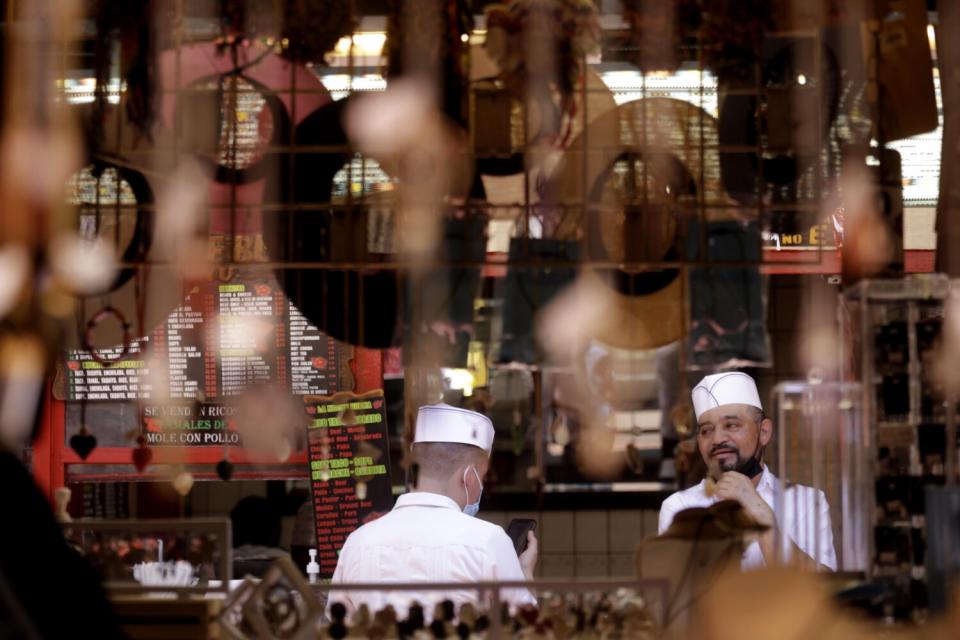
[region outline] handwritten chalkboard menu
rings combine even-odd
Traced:
[[[239,395],[250,386],[264,383],[279,384],[297,395],[328,395],[340,390],[339,377],[342,360],[338,344],[309,323],[286,297],[275,281],[265,280],[236,283],[210,283],[195,289],[180,307],[171,314],[165,323],[131,345],[124,355],[120,347],[98,351],[100,362],[89,351],[71,350],[66,355],[64,396],[66,400],[112,401],[166,397],[172,400],[215,399]]]
[[[345,393],[324,397],[304,397],[308,418],[308,433],[311,491],[315,511],[318,557],[322,579],[331,579],[336,567],[339,552],[349,534],[360,526],[377,518],[389,511],[393,506],[389,462],[389,444],[383,390],[378,390],[361,396]]]

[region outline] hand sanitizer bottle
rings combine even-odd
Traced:
[[[320,571],[319,564],[316,562],[317,550],[311,548],[308,552],[310,557],[310,561],[307,565],[306,571],[308,576],[309,584],[317,584]]]

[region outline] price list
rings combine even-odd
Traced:
[[[382,390],[359,396],[340,393],[332,397],[304,397],[307,409],[311,491],[315,513],[318,556],[321,579],[331,579],[336,567],[338,554],[348,535],[360,526],[377,518],[389,511],[393,504],[389,464],[389,450],[384,399]]]
[[[147,381],[150,372],[146,362],[143,358],[148,340],[144,339],[132,344],[125,354],[120,347],[99,351],[97,360],[88,352],[74,352],[69,355],[66,365],[69,398],[74,399],[103,400],[130,400],[138,398],[149,398],[151,394],[151,386]]]
[[[220,396],[238,395],[252,385],[269,383],[276,380],[278,350],[274,338],[278,319],[274,314],[272,289],[266,284],[220,284],[218,288],[219,324],[219,350]]]
[[[288,388],[293,395],[329,395],[337,392],[342,361],[340,345],[309,322],[288,299],[274,280],[244,282],[211,283],[196,287],[183,304],[171,313],[164,324],[136,342],[124,354],[121,347],[98,350],[96,359],[90,352],[79,350],[67,351],[64,370],[66,386],[64,396],[68,400],[147,400],[162,397],[178,400],[202,399],[207,401],[239,395],[252,386],[267,383]],[[154,390],[151,385],[166,386]]]
[[[154,346],[157,352],[166,352],[169,375],[169,397],[179,399],[196,397],[198,391],[202,388],[204,367],[201,330],[204,316],[188,302],[171,315],[164,327],[155,332],[156,338]]]
[[[289,350],[291,389],[294,394],[305,395],[309,394],[324,395],[335,393],[337,389],[339,362],[337,355],[338,345],[334,340],[329,339],[306,319],[293,304],[289,302]]]

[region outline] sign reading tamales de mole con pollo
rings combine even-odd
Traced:
[[[311,492],[314,508],[320,577],[325,580],[331,578],[337,565],[338,554],[348,535],[360,526],[377,518],[389,511],[393,504],[389,458],[389,441],[383,390],[378,390],[363,394],[342,393],[332,396],[304,396],[307,415]]]

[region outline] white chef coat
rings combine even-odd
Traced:
[[[829,506],[823,492],[804,485],[789,485],[783,497],[784,506],[779,527],[797,547],[820,564],[836,571],[837,564]],[[708,507],[720,500],[715,496],[707,496],[705,490],[706,479],[697,485],[671,495],[661,505],[658,532],[662,534],[667,531],[677,513],[686,509],[698,507]],[[777,513],[775,502],[779,481],[765,464],[756,492]],[[747,546],[740,565],[744,571],[764,567],[765,562],[758,542],[754,541]],[[784,544],[784,557],[789,559],[789,545]]]
[[[446,496],[425,492],[414,492],[400,496],[391,512],[355,530],[347,539],[340,553],[328,602],[328,609],[333,602],[342,602],[350,615],[361,604],[367,604],[372,614],[390,604],[403,617],[413,600],[423,605],[426,618],[431,619],[435,604],[449,598],[457,607],[464,602],[479,603],[478,592],[467,589],[449,592],[411,591],[398,592],[336,591],[336,584],[365,583],[459,582],[525,580],[514,546],[502,527],[464,514],[456,502]],[[502,600],[514,606],[537,603],[529,590],[520,588],[501,591]]]

